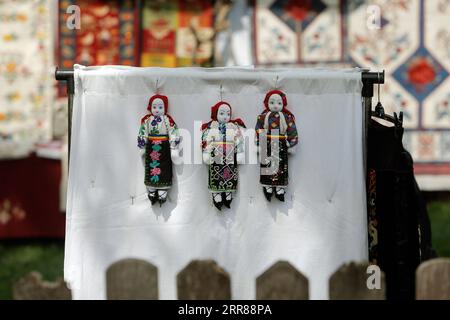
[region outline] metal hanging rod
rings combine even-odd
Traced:
[[[363,85],[362,92],[362,96],[367,98],[368,97],[373,97],[374,93],[373,91],[374,85],[375,84],[384,84],[385,82],[385,72],[384,70],[381,72],[367,72],[369,71],[362,72],[362,79]]]
[[[59,81],[66,81],[67,87],[67,94],[74,94],[74,73],[73,69],[60,69],[56,66],[55,75],[55,79]]]
[[[56,66],[55,75],[55,79],[59,81],[65,81],[67,86],[68,106],[68,163],[70,160],[71,139],[72,125],[72,113],[73,109],[74,89],[74,73],[73,69],[69,70],[65,69],[60,69]]]
[[[362,72],[362,83],[363,81],[362,96],[365,97],[373,97],[373,88],[374,84],[384,84],[385,80],[385,72],[384,70],[381,72],[372,72],[366,71]],[[70,69],[60,69],[57,67],[55,71],[55,76],[56,80],[61,81],[66,81],[67,85],[67,94],[74,94],[74,71]]]

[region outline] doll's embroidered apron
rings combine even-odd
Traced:
[[[145,185],[153,188],[160,189],[169,188],[172,184],[172,178],[173,174],[172,169],[171,148],[169,134],[171,130],[177,130],[175,125],[171,128],[169,121],[166,116],[150,116],[141,126],[140,135],[145,141],[145,177],[144,181]]]
[[[148,142],[145,149],[145,185],[157,188],[161,188],[170,187],[172,184],[172,165],[170,144],[168,135],[158,135],[154,134],[148,136]]]
[[[235,129],[235,125],[230,123],[225,125],[220,125],[214,130],[209,130],[204,134],[208,137],[205,138],[209,141],[211,153],[211,159],[215,160],[209,165],[208,178],[208,186],[211,191],[218,192],[231,192],[236,191],[238,182],[238,173],[235,143],[236,145],[235,137],[228,128],[232,127]],[[217,125],[217,121],[213,125]]]

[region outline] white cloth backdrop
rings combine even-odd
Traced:
[[[367,259],[367,234],[363,161],[363,115],[361,103],[361,75],[359,70],[285,69],[268,70],[232,68],[203,69],[199,68],[181,68],[177,69],[120,67],[116,66],[94,67],[75,66],[76,91],[74,105],[67,213],[67,234],[65,264],[65,277],[73,289],[75,299],[105,299],[105,270],[111,263],[124,258],[138,258],[150,261],[159,268],[159,290],[161,299],[176,299],[176,274],[193,259],[214,259],[231,275],[233,299],[255,299],[255,278],[278,260],[287,260],[310,279],[310,298],[315,299],[328,299],[328,278],[342,263]],[[262,111],[264,94],[276,86],[286,93],[290,109],[295,115],[300,137],[299,148],[289,161],[290,184],[285,204],[273,199],[270,203],[265,200],[259,182],[259,165],[247,164],[240,167],[239,189],[232,204],[232,209],[219,212],[213,207],[207,187],[207,167],[202,164],[185,164],[174,167],[174,186],[170,192],[169,202],[160,207],[152,207],[145,194],[144,175],[136,140],[141,117],[146,114],[148,98],[155,93],[157,82],[159,92],[168,96],[170,113],[180,127],[199,137],[200,133],[194,121],[209,121],[211,106],[219,100],[222,85],[222,98],[233,106],[233,117],[241,117],[249,128],[254,128],[257,114]],[[195,150],[197,159],[201,158],[199,142],[186,147],[188,139],[184,137],[185,149]]]

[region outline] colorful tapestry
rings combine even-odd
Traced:
[[[415,160],[415,172],[422,189],[450,189],[450,30],[449,26],[450,12],[450,0],[425,1],[421,0],[397,0],[393,1],[379,0],[335,0],[321,1],[255,0],[254,31],[255,61],[259,64],[272,64],[289,63],[304,64],[311,63],[359,66],[369,68],[373,71],[386,70],[385,84],[381,88],[381,100],[387,112],[403,111],[406,131],[403,141]],[[373,28],[372,18],[377,9],[380,13],[379,28]]]
[[[75,63],[86,65],[138,65],[138,27],[137,0],[132,0],[61,0],[59,4],[59,46],[58,50],[59,66],[66,68],[72,68]],[[80,29],[69,29],[67,22],[73,11],[66,11],[70,5],[77,5],[80,9]],[[64,83],[59,83],[59,96],[66,96]]]
[[[16,1],[0,1],[0,158],[14,158],[25,157],[33,150],[35,142],[48,140],[51,136],[51,104],[54,96],[53,83],[53,44],[51,1],[47,0],[18,0]]]
[[[111,64],[136,65],[136,41],[137,31],[133,23],[135,6],[134,1],[119,1],[113,0],[107,1],[97,0],[93,1],[83,0],[64,0],[60,2],[59,12],[60,38],[60,65],[67,68],[71,68],[75,62],[86,65],[100,65]],[[69,29],[67,25],[67,20],[70,15],[66,12],[68,7],[74,4],[78,5],[82,11],[80,15],[81,21],[80,29]]]
[[[207,62],[211,59],[213,51],[212,41],[213,35],[213,13],[211,0],[167,1],[150,1],[144,1],[142,16],[142,43],[141,66],[153,66],[168,67],[201,65]]]

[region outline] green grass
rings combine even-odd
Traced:
[[[12,284],[20,278],[32,271],[39,271],[43,276],[45,280],[54,280],[59,277],[63,276],[64,245],[62,241],[52,241],[48,240],[44,241],[31,240],[27,241],[22,240],[18,241],[9,241],[0,243],[0,300],[8,299],[12,299]]]
[[[450,257],[450,202],[446,201],[437,201],[435,202],[429,202],[428,207],[429,215],[432,228],[432,240],[433,246],[437,252],[439,256],[444,257]]]
[[[23,240],[19,241],[11,241],[0,243],[0,299],[12,299],[12,284],[20,278],[32,271],[38,271],[43,275],[44,279],[51,281],[63,276],[64,245],[62,241],[52,241]],[[430,201],[428,206],[431,223],[433,236],[433,245],[440,256],[450,257],[450,201]]]

